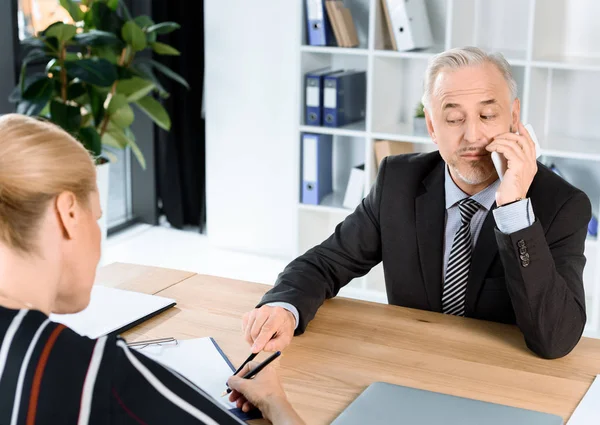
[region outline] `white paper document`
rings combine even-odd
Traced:
[[[598,375],[577,407],[567,424],[570,425],[596,425],[600,424],[600,375]]]
[[[149,345],[142,348],[132,347],[154,360],[174,370],[199,387],[228,409],[232,409],[236,407],[234,403],[229,402],[228,396],[221,397],[222,392],[227,389],[226,383],[228,379],[234,372],[211,338],[197,338],[199,339],[181,340],[176,342],[157,345]]]
[[[153,314],[175,303],[173,299],[152,295],[100,286],[93,286],[91,296],[90,303],[87,308],[76,314],[51,314],[50,319],[55,322],[62,323],[81,335],[91,338],[98,338],[127,326],[145,317]]]

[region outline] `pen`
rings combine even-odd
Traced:
[[[277,351],[266,359],[266,360],[261,363],[254,369],[250,371],[245,375],[244,374],[243,379],[250,379],[257,375],[257,374],[267,366],[273,361],[281,355],[281,351]],[[221,398],[222,397],[232,392],[233,391],[229,388],[221,394]]]
[[[243,368],[246,364],[254,359],[258,354],[259,353],[252,353],[241,365],[234,373],[233,375],[237,375]]]
[[[142,346],[167,343],[174,342],[176,342],[175,338],[171,337],[167,337],[165,338],[161,338],[150,340],[139,341],[128,343],[126,344],[130,347]]]
[[[237,375],[243,368],[246,364],[254,359],[258,354],[259,353],[251,353],[249,356],[234,373],[233,375]],[[274,333],[271,339],[273,339],[277,334],[278,333]]]

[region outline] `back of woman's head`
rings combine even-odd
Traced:
[[[48,122],[18,114],[8,114],[0,117],[0,242],[15,250],[27,253],[35,252],[37,230],[51,200],[66,191],[73,193],[79,202],[87,206],[90,193],[96,189],[95,167],[92,158],[81,144],[58,126]]]

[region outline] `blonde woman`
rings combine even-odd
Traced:
[[[100,257],[100,233],[97,221],[101,216],[93,161],[80,143],[55,125],[22,115],[10,114],[0,117],[0,424],[236,424],[240,422],[216,402],[163,367],[128,348],[121,338],[111,337],[94,340],[82,337],[64,326],[49,321],[50,313],[76,313],[88,305],[96,268]],[[253,380],[231,379],[228,384],[235,390],[231,396],[246,411],[255,404],[274,424],[303,424],[291,407],[273,369],[267,368]]]

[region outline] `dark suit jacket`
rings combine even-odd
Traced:
[[[333,297],[352,279],[363,275],[383,260],[388,299],[390,304],[438,312],[442,311],[443,267],[443,247],[445,216],[444,162],[438,152],[388,157],[382,162],[376,182],[367,196],[351,215],[338,225],[333,235],[289,264],[279,276],[273,289],[264,296],[259,305],[277,301],[289,302],[299,310],[300,319],[296,334],[302,333],[325,299]],[[538,171],[528,193],[537,219],[532,226],[511,234],[503,234],[496,228],[492,211],[487,215],[474,249],[466,296],[466,317],[519,325],[528,347],[543,358],[556,358],[569,354],[581,337],[586,320],[584,289],[582,277],[586,259],[583,254],[587,228],[591,215],[591,205],[587,196],[539,163]]]

